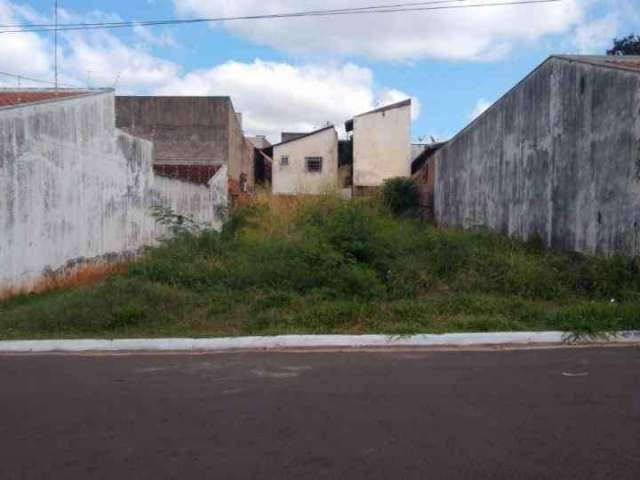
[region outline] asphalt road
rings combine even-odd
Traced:
[[[232,478],[441,479],[519,478],[640,479],[640,348],[613,348],[485,352],[245,353],[237,354],[138,356],[0,356],[0,478],[154,478]]]

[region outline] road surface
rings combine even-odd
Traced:
[[[524,478],[640,479],[640,348],[581,349],[463,352],[406,351],[402,352],[248,353],[193,355],[77,356],[0,356],[0,478],[118,478],[190,478],[435,479]]]

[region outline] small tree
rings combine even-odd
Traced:
[[[420,204],[420,195],[417,187],[413,179],[409,178],[398,177],[386,180],[382,188],[382,199],[385,206],[395,215],[407,217],[418,215]]]
[[[628,36],[620,39],[614,39],[613,44],[613,48],[607,51],[607,55],[617,56],[626,55],[640,55],[640,36],[632,34]]]

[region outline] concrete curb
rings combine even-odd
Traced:
[[[293,349],[336,348],[447,347],[494,346],[527,346],[560,345],[566,344],[566,333],[553,332],[501,332],[491,333],[425,334],[406,336],[372,335],[293,335],[266,337],[211,338],[205,339],[179,338],[156,339],[72,340],[32,340],[0,341],[0,353],[107,352],[197,352],[241,350],[270,350]],[[640,344],[640,331],[619,332],[619,333],[606,339],[579,342],[583,344]]]

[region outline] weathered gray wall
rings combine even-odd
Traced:
[[[229,161],[229,177],[234,180],[239,180],[243,174],[248,187],[254,185],[254,146],[244,135],[238,116],[231,107],[229,110],[228,135]]]
[[[436,163],[435,207],[436,219],[443,225],[470,228],[483,226],[525,239],[539,235],[549,247],[595,254],[622,253],[632,255],[640,255],[640,73],[551,58],[433,156]]]
[[[169,97],[117,96],[116,101],[116,126],[124,131],[154,142],[156,163],[175,164],[224,164],[228,162],[229,149],[228,145],[229,119],[231,104],[229,97]]]
[[[199,164],[220,165],[228,165],[229,177],[237,181],[244,172],[249,183],[253,184],[253,148],[244,136],[241,123],[241,115],[235,112],[230,97],[165,97],[120,96],[116,98],[116,126],[131,134],[152,141],[154,145],[154,161],[158,164],[172,164],[195,165]]]
[[[150,214],[150,207],[157,205],[171,206],[177,211],[216,226],[221,225],[215,206],[226,201],[226,191],[220,192],[219,185],[207,187],[154,176],[152,166],[153,144],[115,129],[113,92],[104,92],[52,102],[0,109],[0,289],[29,288],[41,278],[44,272],[57,271],[71,262],[137,251],[141,246],[152,244],[165,233]],[[226,187],[226,171],[223,185]]]

